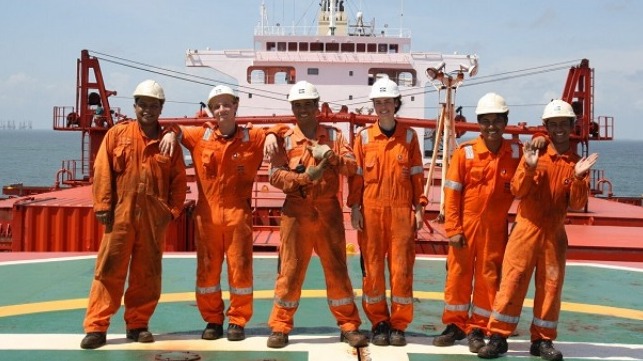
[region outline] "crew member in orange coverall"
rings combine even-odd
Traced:
[[[499,286],[502,262],[508,235],[507,213],[514,199],[510,189],[510,183],[522,155],[520,144],[503,138],[509,111],[504,98],[495,93],[487,93],[477,102],[476,113],[481,135],[477,138],[463,144],[454,153],[450,162],[444,186],[445,200],[445,229],[450,245],[447,260],[447,273],[444,296],[445,300],[442,321],[448,326],[444,332],[433,340],[434,346],[450,346],[467,336],[470,352],[476,353],[485,345],[484,338],[494,298]]]
[[[355,302],[346,262],[346,244],[342,210],[337,195],[340,184],[340,174],[347,176],[355,175],[356,167],[355,158],[340,131],[332,127],[320,125],[316,117],[319,110],[319,93],[311,83],[300,81],[292,87],[287,97],[298,124],[283,135],[283,151],[276,154],[271,163],[270,184],[283,190],[286,196],[282,211],[280,229],[281,244],[279,252],[280,264],[276,281],[274,303],[268,323],[272,331],[267,343],[267,347],[278,348],[286,346],[289,334],[294,325],[294,316],[298,307],[305,275],[313,250],[319,255],[325,276],[329,307],[341,330],[340,340],[348,342],[354,348],[368,345],[368,339],[358,331],[361,322]]]
[[[351,208],[351,223],[357,231],[362,261],[363,285],[362,306],[373,327],[371,342],[376,345],[384,346],[388,345],[401,346],[406,345],[405,331],[413,318],[413,269],[415,257],[415,232],[423,226],[424,208],[428,201],[423,192],[424,186],[422,157],[416,132],[411,127],[396,122],[395,115],[401,106],[401,97],[397,84],[385,76],[374,83],[369,96],[379,119],[375,125],[366,127],[356,136],[354,147],[358,167],[357,175],[350,179],[350,192],[347,203]],[[391,297],[391,309],[387,306],[386,293],[385,270],[387,261],[390,275]]]
[[[533,311],[534,317],[530,328],[531,342],[530,353],[546,360],[563,360],[563,354],[554,348],[552,341],[556,338],[565,268],[567,242],[564,227],[567,209],[580,209],[586,204],[588,197],[588,172],[599,156],[595,153],[581,159],[571,147],[569,136],[575,120],[575,115],[570,104],[560,100],[554,100],[546,106],[542,117],[551,142],[546,149],[539,153],[530,143],[525,144],[523,157],[511,184],[511,191],[521,199],[518,210],[515,227],[510,235],[502,267],[502,277],[499,291],[494,301],[493,310],[488,326],[491,336],[489,343],[478,351],[478,356],[482,358],[495,358],[508,351],[507,339],[517,326],[532,274],[535,268],[535,295]]]
[[[229,319],[227,339],[231,341],[245,340],[245,327],[253,313],[253,284],[252,249],[253,243],[251,197],[253,182],[263,159],[263,147],[266,136],[264,130],[246,126],[238,126],[235,121],[239,98],[230,86],[220,85],[213,88],[209,95],[207,106],[216,122],[206,122],[200,127],[172,127],[173,132],[167,133],[161,144],[161,150],[172,154],[175,147],[175,133],[191,154],[196,174],[199,197],[195,213],[197,258],[196,302],[202,317],[208,323],[202,334],[202,339],[213,340],[223,336],[224,302],[222,298],[221,274],[224,255],[227,261],[230,304],[226,314]],[[275,134],[269,134],[275,144]]]
[[[93,201],[97,219],[106,226],[98,254],[84,325],[84,329],[87,334],[80,344],[83,349],[94,349],[106,344],[106,334],[112,316],[120,306],[126,280],[129,284],[124,296],[126,332],[127,338],[139,342],[154,342],[153,334],[148,330],[148,324],[160,297],[161,291],[162,256],[165,240],[165,232],[168,224],[182,212],[186,194],[186,176],[182,152],[177,152],[171,157],[160,155],[159,144],[162,130],[158,122],[165,98],[163,90],[159,84],[152,80],[146,80],[138,85],[134,92],[134,110],[138,121],[124,122],[114,126],[106,134],[94,162]]]

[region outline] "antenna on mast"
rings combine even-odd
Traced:
[[[403,0],[400,0],[401,5],[399,6],[401,7],[400,14],[400,32],[399,36],[402,37],[403,35],[403,19],[404,11]]]

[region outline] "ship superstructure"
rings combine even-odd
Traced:
[[[236,87],[241,95],[240,116],[279,114],[290,114],[290,107],[285,96],[292,85],[298,81],[305,80],[315,84],[319,91],[322,102],[327,102],[333,111],[345,110],[359,114],[373,114],[373,108],[367,96],[371,86],[379,77],[387,76],[399,85],[403,103],[399,116],[413,118],[436,118],[435,110],[427,104],[435,105],[434,89],[426,69],[436,68],[448,74],[458,73],[474,75],[478,66],[478,55],[443,54],[435,52],[412,51],[411,30],[375,26],[375,20],[365,21],[362,11],[355,14],[354,19],[350,19],[346,7],[347,1],[325,0],[320,2],[316,26],[288,26],[268,24],[265,6],[261,8],[261,20],[254,30],[254,49],[222,50],[187,50],[186,65],[190,67],[208,67],[216,70],[217,77],[223,82]]]

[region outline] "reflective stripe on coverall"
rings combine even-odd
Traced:
[[[417,136],[413,129],[397,122],[394,134],[390,138],[383,134],[377,125],[364,128],[355,139],[354,149],[358,166],[357,175],[350,178],[350,192],[347,202],[349,206],[362,205],[363,219],[363,231],[358,233],[358,238],[362,260],[363,288],[362,307],[374,327],[381,322],[389,323],[393,329],[404,331],[413,318],[413,269],[415,257],[415,220],[414,205],[419,204],[423,206],[429,202],[423,192],[423,164]],[[385,272],[386,262],[390,274],[391,296],[391,312],[387,306]]]
[[[186,192],[186,176],[182,152],[176,152],[171,158],[159,154],[159,140],[148,139],[140,129],[137,121],[128,121],[114,126],[106,134],[95,159],[93,189],[94,212],[113,210],[113,226],[105,231],[99,250],[84,323],[85,332],[106,332],[110,324],[110,317],[119,309],[129,268],[128,286],[124,299],[125,310],[124,317],[127,329],[146,328],[158,302],[161,292],[161,264],[165,238],[165,231],[171,219],[178,217],[182,211]]]
[[[325,170],[321,179],[312,182],[306,173],[298,173],[293,170],[300,164],[306,167],[317,164],[311,153],[306,147],[313,144],[302,133],[298,126],[285,133],[284,143],[285,153],[272,160],[270,183],[285,192],[286,198],[282,209],[280,231],[281,245],[279,251],[280,265],[276,281],[274,303],[268,323],[273,332],[282,332],[288,334],[294,326],[294,316],[298,307],[306,272],[313,250],[319,255],[325,277],[329,308],[335,318],[342,332],[357,330],[361,323],[357,307],[354,301],[353,290],[346,265],[346,244],[342,210],[337,195],[341,180],[340,175],[351,176],[356,172],[355,158],[340,131],[334,128],[318,125],[315,138],[321,144],[327,144],[338,157]]]
[[[507,214],[514,198],[510,188],[511,180],[522,156],[520,144],[504,139],[496,155],[489,151],[481,135],[476,139],[463,144],[453,155],[448,171],[444,188],[445,196],[445,229],[447,238],[463,233],[467,245],[461,248],[449,247],[445,288],[445,305],[442,318],[444,324],[454,324],[468,334],[475,328],[486,330],[494,299],[500,283],[502,261],[508,236]]]
[[[535,268],[535,282],[534,317],[530,328],[532,341],[543,339],[555,340],[557,335],[557,325],[561,303],[561,295],[564,278],[567,243],[564,224],[568,208],[579,209],[586,204],[588,196],[588,179],[577,179],[574,174],[574,165],[580,158],[571,151],[559,156],[550,144],[546,151],[541,151],[536,169],[529,169],[522,159],[512,182],[512,192],[521,199],[518,209],[516,224],[509,238],[502,267],[502,281],[494,305],[488,328],[490,332],[508,337],[516,328],[532,274]]]
[[[195,213],[197,260],[196,298],[198,308],[205,322],[223,324],[224,318],[224,302],[222,298],[221,275],[224,256],[227,264],[230,299],[230,305],[226,313],[230,323],[245,327],[253,313],[253,267],[252,250],[253,242],[251,202],[253,182],[263,159],[264,131],[257,128],[237,126],[236,132],[229,139],[223,136],[217,126],[207,121],[202,127],[182,127],[183,137],[182,143],[191,153],[195,168],[199,196]]]

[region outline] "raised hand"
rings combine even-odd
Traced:
[[[577,162],[575,166],[575,176],[578,178],[582,178],[596,162],[598,159],[598,153],[593,153],[587,157],[584,157]]]
[[[526,164],[531,168],[535,168],[537,164],[538,160],[538,148],[533,144],[532,143],[527,141],[523,145],[523,157],[525,161]]]

